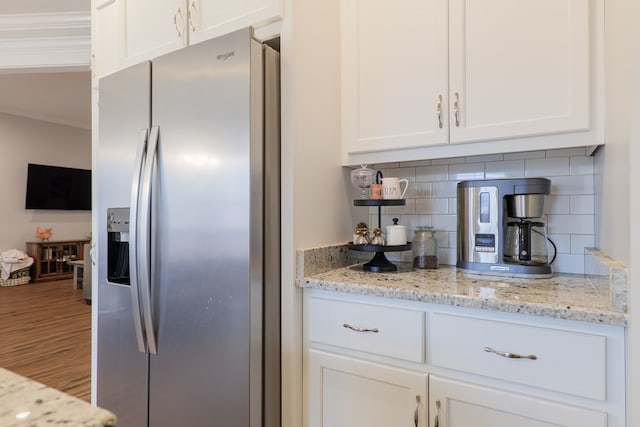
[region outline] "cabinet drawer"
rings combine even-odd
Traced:
[[[316,298],[311,297],[307,299],[306,313],[308,338],[310,342],[333,345],[349,349],[421,363],[424,363],[424,312],[374,305]]]
[[[429,362],[434,365],[487,376],[599,400],[606,400],[606,337],[598,335],[496,321],[438,313],[434,313],[430,323],[429,334]],[[523,358],[509,358],[484,350],[488,347],[501,352],[522,355],[535,355],[537,359]]]

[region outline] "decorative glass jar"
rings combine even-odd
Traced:
[[[412,244],[413,263],[413,267],[419,269],[435,269],[439,267],[438,258],[438,246],[433,227],[427,226],[420,226],[416,228]]]

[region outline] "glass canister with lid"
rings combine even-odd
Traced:
[[[438,258],[438,246],[435,231],[432,226],[418,226],[415,231],[415,232],[412,244],[413,264],[413,268],[420,269],[435,269],[439,267]]]

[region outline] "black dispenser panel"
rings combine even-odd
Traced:
[[[107,211],[107,232],[108,238],[107,249],[108,253],[107,258],[107,278],[108,282],[124,285],[130,285],[129,266],[129,208],[109,208]]]

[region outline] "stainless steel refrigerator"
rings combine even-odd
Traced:
[[[208,42],[200,43],[102,78],[99,82],[98,205],[99,217],[97,307],[97,404],[116,413],[119,427],[153,427],[200,426],[251,427],[280,425],[280,255],[279,60],[277,51],[252,39],[249,28]]]

